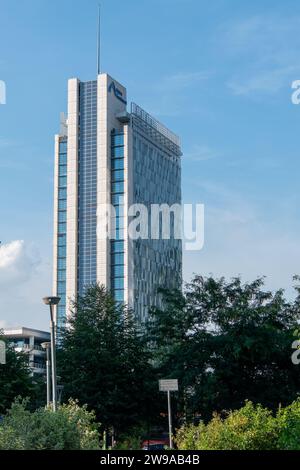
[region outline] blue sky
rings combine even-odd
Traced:
[[[230,276],[241,274],[246,281],[266,274],[268,288],[284,287],[291,296],[291,276],[300,271],[299,227],[300,229],[299,148],[300,107],[291,103],[291,83],[300,78],[300,5],[298,1],[256,0],[247,3],[236,0],[102,0],[102,68],[126,86],[130,97],[181,136],[184,155],[182,163],[184,202],[205,203],[205,247],[198,253],[184,253],[184,274],[187,281],[193,272]],[[96,27],[97,1],[67,0],[0,0],[0,78],[7,84],[7,104],[0,106],[0,240],[8,246],[0,261],[0,326],[5,324],[47,327],[48,318],[40,299],[51,290],[53,152],[53,135],[59,130],[59,113],[66,110],[67,79],[76,75],[82,79],[94,79],[96,74]]]

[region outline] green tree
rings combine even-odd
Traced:
[[[210,419],[213,412],[240,408],[246,399],[275,410],[281,402],[285,406],[298,397],[300,386],[300,372],[291,362],[291,346],[300,316],[299,294],[294,302],[287,302],[281,289],[274,293],[263,290],[264,280],[258,279],[250,283],[243,284],[240,278],[235,278],[227,283],[224,278],[218,279],[197,276],[186,287],[184,293],[165,293],[164,309],[153,309],[148,328],[149,339],[156,359],[156,369],[159,376],[174,377],[179,379],[181,387],[178,404],[178,412],[189,420],[197,418]]]
[[[67,329],[62,332],[61,348],[58,357],[59,374],[64,385],[64,396],[78,399],[81,404],[87,403],[90,409],[94,409],[105,430],[113,427],[117,434],[125,431],[152,416],[155,403],[156,388],[154,389],[153,375],[145,342],[136,324],[130,311],[122,304],[116,303],[103,286],[95,285],[86,290],[85,296],[80,297],[74,305],[74,311]]]
[[[1,337],[1,330],[0,332],[0,340],[5,341],[6,343],[6,364],[0,366],[0,414],[4,414],[11,405],[17,396],[27,397],[31,397],[34,402],[37,400],[37,392],[40,391],[42,386],[40,382],[31,377],[28,362],[28,357],[26,354],[17,352],[7,343],[5,337]]]

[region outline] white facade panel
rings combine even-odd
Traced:
[[[67,190],[67,248],[66,271],[66,313],[69,314],[71,307],[71,302],[77,294],[77,261],[78,249],[77,245],[78,235],[77,233],[78,229],[78,145],[79,135],[78,131],[79,105],[79,80],[75,78],[68,81],[68,156],[67,163],[68,167]]]

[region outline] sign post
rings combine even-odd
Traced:
[[[159,383],[159,390],[163,392],[167,392],[168,404],[168,413],[169,433],[169,446],[172,450],[173,448],[172,431],[172,420],[171,399],[171,391],[178,391],[178,380],[176,379],[171,379],[167,380],[160,380]]]

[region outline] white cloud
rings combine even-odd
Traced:
[[[0,290],[7,286],[7,284],[18,282],[18,283],[27,281],[31,276],[39,261],[36,254],[29,250],[29,249],[22,240],[17,240],[0,246]]]
[[[41,299],[51,291],[51,267],[49,261],[41,259],[37,249],[34,245],[28,244],[21,240],[16,240],[0,246],[0,328],[6,326],[27,326],[35,328],[48,328],[48,312],[46,312]]]
[[[8,244],[4,245],[1,246],[0,255],[0,272],[4,269],[8,269],[14,266],[15,262],[19,259],[21,254],[24,250],[24,241],[23,241],[17,240],[19,241],[14,241]]]

